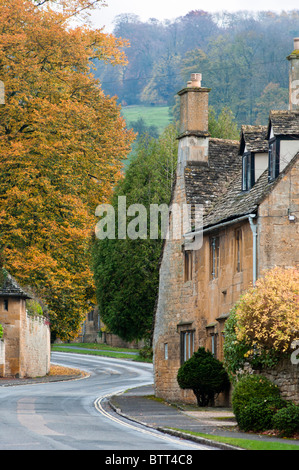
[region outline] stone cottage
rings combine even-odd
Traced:
[[[32,316],[27,314],[26,309],[26,300],[30,299],[30,295],[23,290],[12,276],[2,268],[0,283],[0,324],[2,325],[4,333],[2,340],[0,340],[0,377],[31,377],[44,376],[50,371],[50,328],[46,319],[41,316]]]
[[[153,344],[154,351],[155,395],[173,401],[196,402],[193,393],[179,388],[176,378],[179,367],[201,346],[212,351],[217,359],[223,360],[223,328],[230,311],[242,293],[252,285],[264,270],[275,266],[292,267],[299,265],[299,223],[299,113],[294,102],[294,89],[290,95],[290,109],[286,111],[274,111],[270,113],[268,126],[242,126],[239,142],[210,138],[208,131],[208,88],[201,87],[200,74],[193,74],[186,88],[180,91],[181,113],[177,175],[172,194],[171,207],[176,204],[201,205],[203,212],[202,227],[197,230],[192,218],[191,229],[179,239],[169,238],[165,240],[161,259],[159,292],[156,311]],[[299,61],[299,40],[295,40],[295,51],[290,57],[290,89],[295,82],[299,85],[299,68],[293,65]],[[299,374],[295,378],[299,400]],[[170,216],[170,232],[173,221]],[[197,237],[200,243],[195,243]]]

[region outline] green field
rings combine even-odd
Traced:
[[[122,113],[128,125],[132,122],[136,121],[140,118],[142,118],[147,126],[156,126],[160,134],[171,122],[171,117],[169,114],[169,107],[151,106],[145,106],[131,105],[133,106],[122,107]]]

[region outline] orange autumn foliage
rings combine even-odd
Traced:
[[[0,243],[4,246],[5,266],[23,286],[30,285],[48,305],[53,333],[63,339],[70,339],[76,335],[93,299],[93,281],[90,265],[89,243],[96,223],[95,212],[97,205],[110,199],[114,185],[122,175],[123,161],[129,152],[134,136],[126,127],[115,99],[104,95],[99,83],[92,74],[93,60],[98,59],[114,64],[125,64],[124,47],[128,45],[126,41],[92,28],[85,22],[83,27],[76,25],[77,18],[88,13],[90,7],[101,5],[103,1],[79,0],[59,1],[0,0],[0,80],[5,84],[5,104],[0,106]]]
[[[299,338],[299,270],[295,268],[288,268],[275,267],[268,271],[256,282],[256,286],[248,290],[242,297],[236,308],[237,328],[236,332],[238,341],[244,341],[248,344],[253,345],[258,349],[283,353],[290,352],[291,342]]]

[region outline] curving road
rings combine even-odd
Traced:
[[[107,413],[102,406],[104,397],[130,388],[153,383],[152,365],[122,360],[66,353],[52,353],[51,362],[80,369],[89,372],[89,377],[84,379],[61,382],[10,387],[0,387],[0,450],[112,450],[125,451],[156,450],[177,451],[212,450],[211,448],[175,438]]]

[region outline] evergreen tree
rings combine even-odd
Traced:
[[[177,148],[176,138],[177,132],[175,126],[169,126],[157,140],[147,137],[139,142],[135,157],[131,163],[122,182],[116,187],[112,202],[115,211],[116,229],[116,239],[106,238],[102,240],[95,239],[93,246],[94,274],[97,299],[101,318],[110,331],[128,341],[151,337],[154,308],[158,289],[159,263],[163,239],[159,233],[158,239],[150,239],[150,204],[169,204],[174,175],[176,170]],[[126,196],[126,209],[133,204],[141,204],[146,210],[147,226],[146,237],[142,239],[133,239],[127,236],[123,239],[118,239],[118,198]],[[135,217],[128,217],[128,229],[131,222]]]

